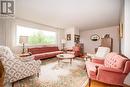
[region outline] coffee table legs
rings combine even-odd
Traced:
[[[58,66],[60,63],[60,59],[58,57]]]
[[[70,60],[70,64],[72,64],[72,57]]]
[[[63,59],[58,58],[58,65],[61,63],[59,62]],[[72,64],[72,62],[73,58],[70,58],[70,64]]]

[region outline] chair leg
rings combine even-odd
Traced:
[[[39,77],[39,73],[37,73],[36,76]]]
[[[12,84],[12,87],[14,87],[14,81]]]
[[[88,82],[88,86],[91,87],[91,79],[89,78]]]
[[[84,67],[84,70],[86,70],[86,64]]]

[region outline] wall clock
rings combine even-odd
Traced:
[[[90,39],[93,41],[98,41],[100,39],[99,35],[95,34],[94,34],[90,36]]]

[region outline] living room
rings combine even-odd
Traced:
[[[130,52],[129,54],[130,48],[129,31],[130,25],[130,10],[130,0],[101,0],[97,2],[97,0],[57,0],[59,1],[41,0],[38,1],[34,0],[0,0],[1,7],[0,14],[0,76],[0,87],[122,87],[130,87]]]

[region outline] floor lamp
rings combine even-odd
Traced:
[[[20,36],[19,40],[19,44],[20,42],[22,45],[22,54],[26,53],[25,52],[25,44],[28,43],[28,36]]]
[[[65,46],[66,40],[62,39],[64,40],[61,40],[61,42],[63,46],[63,51],[65,51]]]

